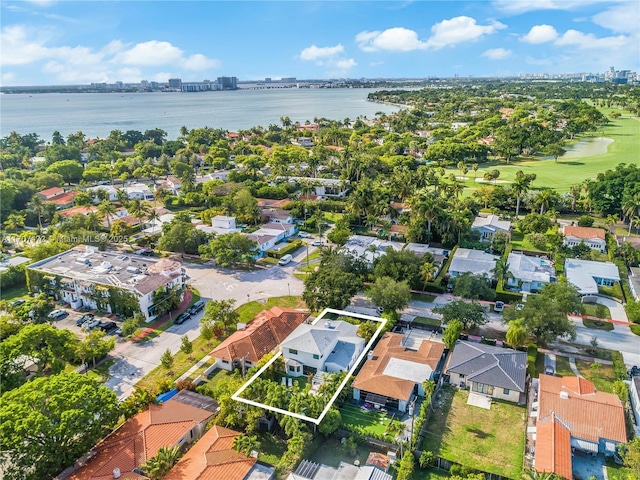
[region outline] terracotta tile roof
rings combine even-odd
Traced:
[[[537,422],[536,435],[535,469],[540,472],[550,472],[555,474],[566,480],[572,480],[571,432],[567,426],[553,413],[546,418],[542,418]]]
[[[375,466],[381,469],[386,472],[390,464],[390,458],[386,455],[376,452],[371,452],[368,457],[366,461],[365,465],[370,465]]]
[[[402,400],[408,400],[412,394],[416,381],[395,377],[384,374],[385,370],[391,359],[397,359],[429,366],[434,371],[444,351],[444,343],[423,340],[418,350],[410,350],[402,345],[403,335],[387,332],[380,340],[373,351],[373,359],[368,359],[364,364],[352,385],[355,388],[368,392]]]
[[[90,213],[96,213],[98,210],[98,208],[94,206],[78,206],[69,209],[63,210],[59,212],[61,216],[66,217],[70,217],[77,214],[86,215]]]
[[[145,295],[158,289],[158,288],[167,284],[174,280],[176,278],[180,276],[180,273],[174,273],[170,275],[153,274],[145,277],[145,278],[136,283],[134,288],[139,292],[144,295]]]
[[[69,191],[44,200],[45,203],[52,203],[61,206],[73,204],[75,198],[79,192],[75,191]]]
[[[132,473],[133,469],[139,467],[156,454],[162,446],[173,446],[196,425],[203,423],[212,416],[212,412],[171,400],[170,400],[161,405],[150,405],[148,410],[137,414],[126,422],[98,444],[93,450],[96,454],[88,462],[73,473],[67,480],[105,480],[113,478],[113,469],[119,468],[124,479],[146,478],[145,476]]]
[[[614,395],[596,390],[593,383],[583,378],[571,377],[558,377],[541,374],[539,378],[540,385],[539,402],[539,418],[547,417],[553,413],[562,421],[570,426],[571,436],[593,442],[597,442],[601,439],[605,439],[620,442],[626,442],[627,438],[623,406],[618,397]]]
[[[49,197],[62,194],[64,191],[64,189],[60,187],[52,187],[36,193],[38,195],[46,198]]]
[[[211,352],[215,358],[219,358],[229,361],[243,357],[248,354],[246,359],[251,362],[258,362],[262,356],[276,348],[297,326],[301,324],[308,318],[309,314],[290,309],[284,309],[277,306],[260,313],[249,323],[245,329],[235,332]]]
[[[218,426],[213,426],[185,455],[164,478],[164,480],[181,480],[185,479],[194,480],[243,480],[256,462],[256,459],[237,452],[232,448],[234,438],[238,437],[241,433]]]
[[[285,205],[291,201],[288,199],[277,200],[271,199],[258,198],[256,199],[258,207],[263,208],[281,208]]]
[[[563,234],[566,236],[571,236],[582,239],[588,239],[597,238],[605,241],[605,233],[604,229],[598,228],[587,227],[569,226],[563,226]]]
[[[325,148],[340,152],[344,151],[344,148],[342,147],[330,145],[325,146]]]
[[[403,234],[408,232],[409,227],[406,225],[392,225],[390,229],[390,232],[395,233],[399,233]]]

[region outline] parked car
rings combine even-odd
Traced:
[[[302,232],[302,231],[298,233],[298,234],[300,238],[312,238],[312,235],[306,232]]]
[[[94,315],[89,313],[90,314],[85,314],[80,317],[76,320],[76,325],[79,326],[80,326],[86,322],[86,321],[91,320],[95,317]]]
[[[122,328],[117,328],[114,332],[115,335],[122,337],[124,336],[122,332]]]
[[[188,320],[190,318],[190,314],[187,312],[183,312],[175,319],[174,324],[181,324]]]
[[[384,308],[379,306],[376,309],[376,311],[378,315],[382,315],[384,311]]]
[[[82,324],[82,328],[88,331],[90,331],[95,328],[101,323],[99,319],[94,318],[89,320]]]
[[[516,311],[520,311],[523,310],[524,306],[524,304],[520,303],[516,304],[516,308],[515,306]]]
[[[640,369],[639,367],[634,365],[628,372],[629,376],[631,377],[640,376]]]
[[[108,332],[117,329],[117,324],[113,321],[100,321],[96,328],[98,328],[106,332]]]
[[[496,301],[494,305],[494,311],[497,312],[502,312],[504,309],[504,302],[500,301]]]
[[[13,307],[17,307],[24,304],[26,301],[23,299],[17,299],[10,303],[10,306]]]
[[[282,256],[278,262],[279,265],[283,266],[288,264],[291,262],[293,258],[291,254],[285,254],[287,255]]]
[[[313,246],[323,246],[323,244],[322,240],[321,240],[317,239],[319,240],[315,240],[310,244]]]
[[[144,248],[134,252],[138,255],[143,256],[147,256],[149,257],[154,255],[154,253],[152,249],[146,248]]]
[[[447,283],[446,289],[446,293],[452,293],[453,291],[453,284],[449,283],[448,285]]]
[[[68,312],[62,309],[56,309],[49,314],[48,317],[55,320],[59,320],[64,317],[68,316]]]
[[[551,365],[547,365],[546,364],[544,373],[548,375],[554,375],[555,373],[554,369]]]
[[[203,310],[205,306],[205,301],[203,300],[198,300],[198,301],[194,303],[191,307],[189,311],[190,315],[193,315]]]

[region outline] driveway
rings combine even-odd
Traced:
[[[212,300],[235,299],[238,306],[249,301],[263,301],[273,296],[301,295],[303,290],[303,282],[292,276],[297,264],[293,262],[283,267],[279,266],[247,271],[238,271],[214,268],[211,264],[199,265],[185,262],[183,265],[189,278],[187,283],[197,289],[204,300]],[[116,348],[111,355],[116,361],[110,369],[110,376],[106,383],[121,399],[126,398],[133,390],[135,383],[160,364],[160,357],[167,348],[174,354],[180,349],[182,335],[186,335],[192,340],[199,336],[200,319],[204,313],[200,312],[181,325],[173,325],[156,338],[142,343],[133,343],[119,339]]]
[[[623,305],[612,299],[600,296],[597,296],[597,303],[605,306],[609,308],[611,315],[611,319],[619,321],[628,322],[628,318],[625,310]]]

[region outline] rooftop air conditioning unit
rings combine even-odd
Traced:
[[[568,392],[564,391],[561,391],[560,394],[560,398],[563,399],[569,399],[569,396]]]

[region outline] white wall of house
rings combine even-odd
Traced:
[[[633,384],[633,378],[632,383],[629,387],[630,399],[635,420],[636,426],[640,427],[640,394]]]
[[[216,364],[215,362],[216,367],[227,371],[232,371],[233,369],[232,362],[225,360],[221,358],[215,358],[216,360]]]
[[[326,359],[324,354],[314,354],[307,352],[292,350],[282,346],[283,356],[287,359],[295,360],[306,366],[315,368],[319,371],[323,371],[324,364]],[[326,352],[331,352],[337,342],[336,338],[332,343],[330,347],[326,349]]]
[[[604,253],[606,249],[606,243],[604,240],[596,238],[594,239],[583,239],[572,236],[566,236],[563,242],[565,246],[572,247],[576,246],[583,242],[589,247]]]

